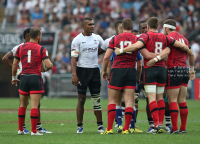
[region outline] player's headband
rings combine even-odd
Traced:
[[[164,24],[163,26],[165,29],[165,27],[176,30],[176,27],[168,24]]]

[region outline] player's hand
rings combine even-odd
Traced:
[[[147,66],[151,67],[152,66],[157,62],[153,59],[152,59],[147,62]]]
[[[195,78],[195,71],[194,70],[190,70],[189,72],[190,76],[190,80],[194,80]]]
[[[14,79],[16,80],[12,80],[11,83],[15,85],[16,86],[17,86],[17,82],[21,82],[20,81],[19,79]]]
[[[79,84],[79,80],[77,76],[76,75],[72,75],[72,84],[76,86]]]
[[[106,72],[102,72],[102,78],[106,81],[108,81],[108,73]]]
[[[116,47],[115,48],[114,46],[116,55],[120,55],[121,53],[120,54],[120,49]]]

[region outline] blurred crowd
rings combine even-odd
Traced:
[[[159,28],[159,32],[163,32],[162,23],[165,19],[171,18],[177,20],[177,31],[184,35],[187,39],[193,33],[200,31],[200,0],[21,0],[6,0],[7,6],[6,4],[8,16],[9,14],[9,9],[17,8],[17,19],[18,29],[21,30],[31,25],[40,27],[44,32],[49,31],[54,32],[61,28],[59,36],[58,52],[54,61],[54,66],[53,73],[67,73],[71,72],[70,57],[70,52],[71,42],[75,36],[79,34],[82,30],[81,22],[84,17],[90,17],[94,19],[95,23],[95,33],[101,35],[103,39],[105,39],[115,34],[114,25],[115,22],[124,18],[131,18],[134,22],[134,29],[138,29],[138,23],[143,20],[147,20],[150,16],[157,16],[160,22]],[[191,46],[195,55],[196,68],[200,70],[200,33],[191,40]],[[100,56],[99,60],[100,68],[101,66],[103,56]]]

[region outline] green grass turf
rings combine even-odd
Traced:
[[[54,98],[50,99],[41,99],[41,109],[61,109],[66,111],[55,112],[49,111],[43,111],[41,114],[42,123],[44,128],[53,132],[53,134],[44,134],[44,136],[17,135],[17,111],[2,111],[2,109],[17,109],[19,104],[19,100],[11,98],[0,98],[0,144],[21,144],[25,143],[32,144],[84,144],[134,144],[145,144],[150,143],[157,144],[187,144],[200,143],[200,116],[199,112],[200,106],[200,102],[188,100],[189,113],[187,127],[188,133],[186,134],[171,135],[166,133],[153,135],[154,134],[145,134],[148,128],[148,124],[146,119],[145,104],[145,100],[141,99],[139,102],[139,109],[140,109],[137,120],[137,126],[145,132],[138,135],[138,133],[126,135],[119,134],[115,132],[113,135],[101,135],[97,133],[96,120],[92,110],[92,103],[90,99],[87,99],[84,109],[91,110],[84,113],[84,134],[76,134],[76,115],[75,110],[77,102],[77,99],[71,99],[67,98],[57,99]],[[102,100],[103,114],[103,119],[105,128],[107,125],[107,115],[106,117],[107,100]],[[28,109],[26,119],[26,125],[28,130],[30,130],[30,114]]]

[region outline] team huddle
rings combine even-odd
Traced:
[[[133,23],[131,19],[127,18],[122,21],[118,21],[115,25],[116,35],[104,41],[102,39],[99,35],[93,34],[94,26],[94,21],[90,18],[85,18],[82,24],[84,29],[83,33],[79,34],[72,42],[71,56],[72,58],[72,84],[76,85],[78,89],[78,95],[77,116],[78,126],[77,133],[83,133],[83,117],[87,86],[88,86],[91,93],[92,99],[94,106],[94,111],[97,118],[98,130],[101,134],[113,134],[113,126],[114,120],[116,120],[118,129],[117,128],[118,133],[126,134],[136,132],[143,132],[135,126],[137,114],[138,104],[138,95],[142,88],[143,89],[147,98],[147,115],[150,127],[147,133],[163,133],[165,128],[170,133],[174,134],[181,133],[186,133],[186,124],[188,112],[186,101],[186,97],[188,81],[195,79],[194,64],[194,56],[190,48],[188,40],[180,34],[176,32],[176,22],[171,19],[165,20],[163,26],[164,34],[158,32],[158,19],[154,17],[150,17],[147,22],[142,21],[139,25],[139,29],[140,35],[133,35],[137,34],[137,30],[133,30]],[[105,52],[102,69],[102,78],[108,82],[108,127],[104,130],[101,113],[100,96],[100,74],[98,68],[98,55],[99,55]],[[180,129],[178,127],[178,105],[180,109],[181,124]],[[122,110],[125,105],[124,115],[125,119],[124,127],[122,127]],[[165,115],[166,117],[166,128],[163,124]],[[187,56],[189,63],[189,69],[186,63]],[[143,67],[141,71],[141,62],[143,62]],[[170,117],[172,122],[172,128],[170,125]],[[140,54],[144,57],[141,61]],[[122,103],[122,95],[124,99],[124,103]]]
[[[117,133],[127,134],[137,132],[143,132],[136,127],[136,121],[138,110],[139,93],[143,90],[146,97],[147,105],[146,109],[148,121],[150,127],[147,132],[155,134],[162,133],[166,130],[172,134],[183,133],[187,133],[186,128],[186,123],[188,114],[188,110],[186,102],[186,97],[188,81],[195,79],[194,62],[194,56],[190,48],[188,40],[176,31],[176,22],[171,19],[165,20],[163,26],[164,34],[158,32],[158,18],[152,17],[146,21],[141,21],[139,25],[139,31],[133,29],[133,21],[128,18],[116,22],[115,26],[116,34],[104,41],[101,36],[94,34],[94,22],[91,18],[85,17],[82,23],[83,31],[73,39],[71,46],[72,82],[73,85],[77,86],[78,98],[78,102],[76,110],[77,116],[77,133],[83,133],[83,122],[84,106],[86,99],[87,86],[89,88],[93,105],[94,113],[97,120],[98,132],[102,134],[113,134],[113,124],[116,120]],[[2,58],[12,69],[12,84],[19,84],[20,104],[18,111],[18,134],[21,135],[29,133],[26,129],[25,124],[25,117],[29,96],[31,100],[31,111],[30,113],[32,126],[31,135],[44,135],[41,133],[53,133],[42,128],[40,120],[40,101],[41,95],[44,91],[41,73],[52,69],[53,65],[49,59],[47,49],[39,45],[43,34],[39,28],[31,28],[24,30],[24,38],[25,42],[15,47]],[[107,128],[104,129],[102,117],[102,108],[100,102],[101,75],[98,66],[98,55],[105,53],[103,61],[102,72],[102,78],[108,82],[108,115]],[[178,129],[178,105],[180,110],[181,125]],[[124,128],[122,125],[122,120],[123,116],[125,121]],[[163,124],[166,115],[166,128]],[[189,63],[189,69],[186,63],[187,58]],[[9,60],[14,56],[13,63]]]

